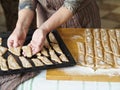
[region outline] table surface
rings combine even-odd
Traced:
[[[89,75],[84,76],[86,75],[71,75],[64,72],[58,69],[50,69],[52,70],[47,70],[47,73],[46,78],[49,80],[75,80],[90,81],[109,81],[116,82],[120,82],[120,76],[114,76],[110,77],[106,75],[107,76],[103,75],[93,75],[95,76],[91,75],[87,76]],[[78,41],[82,40],[84,29],[76,28],[64,28],[56,30],[58,31],[61,37],[69,50],[76,62],[78,59],[78,54],[77,50],[78,52],[77,43],[76,45],[77,41]]]

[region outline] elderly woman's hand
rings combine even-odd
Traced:
[[[13,32],[9,37],[7,41],[8,48],[13,47],[15,47],[22,46],[24,42],[26,37],[26,33],[25,30],[23,30],[19,28],[15,28],[15,30]]]
[[[32,54],[34,55],[35,54],[41,50],[44,44],[44,41],[46,37],[47,33],[45,30],[38,28],[40,29],[37,29],[34,33],[32,37],[32,39],[28,46],[30,46],[32,50]]]

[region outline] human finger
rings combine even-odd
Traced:
[[[35,44],[35,43],[36,42],[32,41],[27,45],[30,46],[32,51],[32,55],[34,55],[38,52],[39,52],[41,48],[40,45]]]
[[[8,40],[7,43],[8,48],[13,47],[13,45],[14,41],[12,40]]]
[[[13,45],[14,49],[15,48],[19,46],[18,41],[19,40],[15,39]]]

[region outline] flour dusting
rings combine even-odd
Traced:
[[[59,69],[60,70],[66,73],[66,74],[73,75],[103,75],[114,76],[118,75],[116,76],[120,75],[120,69],[97,69],[96,71],[91,68],[87,67],[84,67],[77,65],[76,66],[70,67]]]

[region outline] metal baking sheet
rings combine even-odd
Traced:
[[[45,64],[42,66],[36,67],[32,61],[30,59],[32,58],[29,58],[30,64],[33,66],[30,68],[24,68],[21,64],[20,60],[19,60],[18,56],[13,55],[13,54],[8,51],[5,53],[6,54],[2,56],[7,60],[8,55],[12,54],[16,60],[22,68],[21,69],[13,70],[9,69],[6,71],[4,71],[0,70],[0,75],[4,75],[15,74],[27,72],[32,72],[38,70],[44,70],[48,69],[59,68],[71,66],[75,65],[76,63],[74,59],[64,43],[59,34],[56,30],[53,30],[52,32],[58,42],[59,45],[61,49],[64,54],[68,59],[70,61],[66,62],[58,63],[54,63],[51,65],[45,65]],[[11,32],[7,32],[3,33],[0,33],[0,37],[2,38],[2,46],[7,47],[7,40]],[[31,30],[28,34],[24,45],[27,45],[31,39],[32,35],[34,30]],[[34,55],[33,57],[35,57]],[[48,36],[47,37],[48,39]]]

